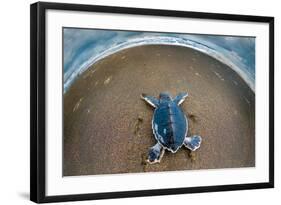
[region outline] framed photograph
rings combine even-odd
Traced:
[[[31,156],[30,199],[37,203],[176,194],[266,188],[274,188],[274,17],[146,9],[73,4],[51,3],[40,2],[31,5],[31,115]]]

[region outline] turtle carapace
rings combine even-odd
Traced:
[[[159,99],[154,97],[143,94],[141,96],[146,102],[155,108],[152,121],[152,127],[153,133],[157,143],[149,149],[148,157],[147,162],[151,164],[159,162],[164,154],[165,150],[167,150],[175,154],[179,148],[183,145],[192,151],[194,151],[199,148],[202,140],[200,136],[196,135],[191,136],[187,136],[188,130],[188,120],[186,116],[180,106],[188,95],[187,93],[180,93],[173,99],[169,93],[160,93]]]

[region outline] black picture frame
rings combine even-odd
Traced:
[[[35,202],[39,203],[84,200],[91,200],[115,198],[148,196],[193,193],[253,189],[270,188],[274,188],[274,18],[262,16],[236,15],[212,13],[193,12],[151,9],[116,7],[77,4],[54,3],[40,2],[30,5],[30,199]],[[93,12],[114,13],[161,16],[202,19],[229,20],[236,21],[261,22],[269,24],[269,117],[269,181],[261,183],[237,184],[233,184],[216,186],[210,186],[186,188],[178,188],[151,190],[97,193],[51,196],[46,196],[46,157],[45,152],[46,140],[45,136],[46,132],[45,122],[46,110],[46,83],[45,76],[46,72],[45,45],[46,29],[45,31],[46,19],[46,9],[60,10]]]

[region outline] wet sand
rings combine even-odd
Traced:
[[[255,166],[255,95],[244,81],[231,69],[217,60],[195,50],[183,47],[160,45],[133,47],[104,58],[93,65],[79,77],[64,95],[64,131],[63,176],[104,174],[161,171],[249,167]],[[202,146],[194,152],[190,152],[184,146],[175,154],[166,151],[160,164],[150,165],[144,163],[149,149],[156,142],[152,133],[151,124],[153,109],[140,98],[141,93],[157,96],[163,91],[168,91],[174,96],[180,92],[188,92],[189,96],[181,106],[189,118],[189,134],[197,134],[202,136]]]

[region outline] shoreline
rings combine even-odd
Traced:
[[[108,49],[102,52],[97,56],[93,57],[89,59],[78,69],[72,72],[64,83],[64,93],[66,93],[69,88],[75,81],[75,80],[92,66],[99,61],[121,51],[132,48],[136,47],[145,46],[177,46],[181,47],[190,48],[205,54],[216,59],[217,60],[233,69],[248,85],[255,93],[255,79],[251,79],[249,72],[245,68],[241,68],[245,65],[236,65],[236,63],[232,61],[227,57],[210,47],[196,41],[189,39],[179,38],[171,37],[158,37],[156,38],[151,38],[152,42],[142,39],[135,39],[129,43],[123,43],[114,47]],[[167,39],[164,42],[163,39]],[[64,74],[64,78],[66,77]]]

